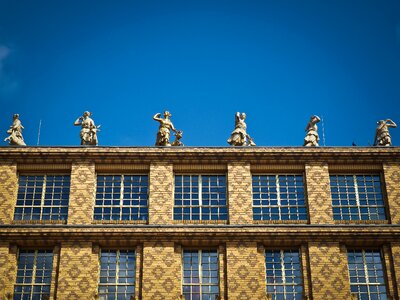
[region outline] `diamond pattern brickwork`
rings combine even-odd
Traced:
[[[68,219],[68,224],[91,224],[93,217],[93,210],[95,199],[95,188],[96,184],[95,169],[94,163],[81,161],[72,164],[70,190],[70,195]]]
[[[99,276],[99,267],[98,254],[92,252],[92,242],[63,242],[61,246],[60,257],[60,263],[57,294],[57,299],[79,300],[84,299],[93,299],[97,295],[97,291]]]
[[[252,179],[250,169],[250,164],[228,164],[228,189],[229,211],[229,218],[230,224],[251,224],[253,216],[252,215]]]
[[[314,163],[307,163],[305,167],[306,174],[307,197],[308,201],[310,224],[328,224],[333,222],[332,206],[331,201],[330,187],[328,165],[325,163],[316,162]]]
[[[172,164],[150,164],[150,175],[149,198],[149,224],[172,224],[173,196],[173,168]]]
[[[244,300],[251,299],[266,299],[265,286],[265,270],[263,253],[257,249],[257,242],[226,242],[227,260],[227,278],[228,299]]]
[[[12,295],[16,276],[17,256],[17,251],[11,252],[9,246],[9,242],[0,242],[0,299],[7,299],[7,294]]]
[[[13,217],[14,208],[16,201],[18,187],[17,168],[16,164],[0,163],[0,224],[11,224]]]
[[[394,283],[396,283],[394,287],[396,289],[395,294],[397,291],[397,297],[400,297],[400,242],[396,242],[391,244],[392,259],[393,263],[394,274],[393,279],[394,277]]]
[[[345,247],[340,247],[339,243],[331,242],[323,243],[325,242],[309,242],[309,251],[312,294],[314,299],[351,299],[350,292],[350,287],[348,275],[347,259],[347,255]]]
[[[173,242],[145,242],[143,248],[143,289],[142,291],[143,299],[160,300],[174,300],[179,299],[181,292],[181,264],[181,256],[180,247],[175,247],[179,250],[176,250]]]
[[[400,163],[385,163],[383,165],[384,173],[384,177],[386,185],[386,190],[388,199],[389,211],[392,224],[400,224]]]

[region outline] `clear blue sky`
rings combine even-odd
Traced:
[[[100,145],[125,146],[154,146],[158,123],[152,120],[154,113],[170,110],[175,127],[184,131],[183,142],[189,146],[228,146],[226,141],[234,127],[235,111],[246,112],[248,132],[259,146],[302,146],[305,127],[311,115],[324,116],[326,146],[349,146],[354,142],[362,147],[373,141],[377,120],[390,117],[400,126],[400,0],[264,0],[260,1],[242,0],[161,1],[43,0],[0,0],[0,121],[1,139],[5,138],[14,113],[19,113],[25,129],[24,136],[28,145],[36,145],[39,120],[42,120],[41,145],[80,145],[79,128],[72,124],[86,110],[92,111],[95,122],[102,125],[99,140]],[[400,145],[400,127],[391,130],[394,145]]]

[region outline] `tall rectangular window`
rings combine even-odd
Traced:
[[[51,278],[53,261],[53,254],[51,250],[20,250],[18,257],[18,265],[16,283],[14,287],[14,300],[37,299],[49,299],[50,295]]]
[[[14,217],[15,220],[67,220],[69,200],[70,182],[70,175],[21,175],[19,178],[19,185]]]
[[[100,176],[97,176],[97,182],[96,199],[94,211],[94,220],[141,220],[146,221],[148,218],[148,175],[114,175]]]
[[[302,276],[299,251],[295,250],[265,250],[266,274],[266,286],[267,294],[272,296],[272,300],[302,300],[303,290]]]
[[[386,216],[380,177],[379,175],[331,175],[330,179],[332,202],[333,214],[334,220],[385,220]]]
[[[183,250],[183,295],[185,300],[215,300],[219,295],[219,281],[218,254],[217,250]]]
[[[174,220],[227,220],[226,180],[225,175],[175,175],[174,212]]]
[[[253,204],[253,220],[307,220],[307,213],[305,199],[303,177],[302,175],[253,175],[252,178]]]
[[[384,272],[382,263],[380,250],[348,250],[348,263],[351,293],[356,294],[360,300],[376,299],[387,300],[387,295]]]
[[[128,299],[126,300],[134,299],[135,289],[135,280],[136,262],[135,251],[125,250],[102,250],[100,257],[100,271],[99,294],[99,299],[103,300],[107,300]]]

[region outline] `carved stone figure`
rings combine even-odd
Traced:
[[[179,130],[178,130],[174,133],[175,139],[174,141],[173,141],[171,145],[174,146],[184,146],[184,145],[180,140],[183,136],[183,131]]]
[[[246,114],[237,112],[235,116],[235,128],[233,132],[232,131],[231,136],[227,141],[230,145],[235,146],[256,146],[256,145],[252,138],[246,133],[247,126],[245,122],[246,116]]]
[[[318,141],[319,143],[319,136],[317,130],[318,130],[317,123],[320,122],[320,118],[318,116],[314,115],[313,115],[307,125],[305,129],[306,133],[307,132],[305,137],[303,146],[319,146]]]
[[[8,137],[3,140],[5,141],[9,141],[9,145],[13,145],[26,146],[22,135],[22,131],[24,128],[21,123],[19,119],[19,114],[14,114],[13,117],[13,122],[9,130],[7,130]]]
[[[75,126],[81,126],[80,136],[81,140],[81,145],[89,145],[96,146],[98,145],[97,132],[99,131],[100,125],[96,126],[94,122],[90,117],[92,113],[88,111],[85,111],[82,116],[77,119],[74,123]]]
[[[384,120],[380,120],[377,122],[378,126],[377,125],[376,132],[374,142],[374,146],[391,146],[392,142],[391,137],[389,131],[389,127],[396,128],[397,126],[395,122],[394,123],[391,119],[388,119]]]
[[[152,118],[160,123],[159,128],[157,133],[157,137],[156,141],[155,146],[171,146],[170,139],[170,130],[174,131],[176,134],[177,130],[174,127],[170,119],[171,115],[168,111],[164,111],[164,118],[161,118],[161,114],[159,113],[155,114]]]

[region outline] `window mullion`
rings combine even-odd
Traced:
[[[202,200],[202,175],[198,175],[198,190],[199,204],[200,220],[204,219],[203,218],[202,213],[203,210],[202,209],[203,205]]]
[[[115,296],[117,299],[118,291],[119,274],[119,268],[120,254],[120,250],[117,250],[116,253],[116,275],[115,280],[116,278],[115,286],[116,284],[115,291]]]
[[[43,216],[44,203],[45,199],[46,181],[47,183],[47,175],[44,175],[44,178],[42,188],[41,200],[40,211],[40,220],[42,220]],[[49,215],[50,219],[51,219],[51,214]],[[53,203],[55,202],[53,201],[52,201]],[[53,199],[53,196],[52,197]]]
[[[370,296],[370,286],[369,288],[370,283],[368,271],[366,260],[366,255],[365,250],[362,250],[362,258],[363,264],[365,275],[366,284],[368,292],[368,296]]]
[[[276,180],[277,198],[278,212],[279,216],[279,220],[282,220],[281,211],[281,205],[280,188],[279,179],[279,175],[277,175],[275,176]]]
[[[200,298],[202,298],[202,290],[203,280],[202,273],[203,275],[202,268],[202,250],[199,250],[198,253],[199,257],[198,262],[199,260],[199,288]]]
[[[123,200],[124,184],[124,175],[121,175],[120,189],[119,193],[120,191],[120,220],[122,220],[122,214],[123,204]]]
[[[355,175],[353,175],[354,185],[356,199],[358,215],[360,220],[362,219],[361,214],[361,209],[359,195],[358,185],[357,180],[357,176]]]
[[[36,270],[37,260],[38,250],[35,250],[34,253],[33,267],[32,274],[32,279],[31,286],[32,286],[30,294],[32,298],[33,295],[34,288],[36,277]]]

